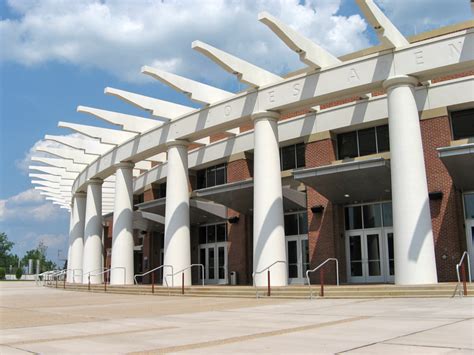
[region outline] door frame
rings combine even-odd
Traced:
[[[286,260],[289,267],[288,248],[288,242],[292,241],[296,241],[297,249],[297,261],[298,277],[294,278],[290,278],[288,272],[288,284],[306,284],[307,282],[306,277],[303,270],[303,252],[302,241],[308,241],[308,234],[300,234],[302,235],[297,235],[285,236],[285,242]]]

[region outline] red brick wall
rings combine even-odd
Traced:
[[[228,217],[239,216],[238,222],[233,224],[227,223],[228,233],[228,271],[237,271],[238,275],[238,284],[251,284],[252,263],[253,253],[252,254],[253,246],[251,216],[247,216],[231,209],[228,209]],[[227,168],[227,183],[245,180],[251,177],[253,168],[252,161],[245,159],[241,159],[228,163]]]
[[[449,173],[439,158],[436,148],[449,146],[451,138],[450,123],[448,116],[445,116],[421,121],[421,130],[427,175],[428,187],[429,192],[441,191],[443,195],[442,199],[430,201],[430,208],[435,245],[436,259],[438,277],[439,281],[454,281],[456,277],[455,269],[455,265],[460,259],[464,236],[464,232],[462,228],[462,208],[461,195],[455,188]]]
[[[334,205],[311,187],[307,186],[308,226],[308,233],[310,260],[310,266],[312,269],[328,258],[333,257],[338,257],[342,266],[344,259],[341,259],[338,252],[341,248],[340,235],[340,207]],[[322,166],[329,164],[336,159],[336,154],[333,140],[329,139],[319,141],[306,144],[306,168]],[[335,283],[335,271],[332,265],[327,266],[325,272],[325,282]],[[310,208],[316,205],[322,205],[324,209],[323,213],[313,213]],[[319,282],[319,273],[312,275],[312,282]],[[344,268],[340,273],[342,277]]]

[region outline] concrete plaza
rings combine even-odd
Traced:
[[[333,300],[297,300],[206,298],[125,295],[66,291],[38,287],[32,282],[0,282],[1,308],[0,354],[55,353],[183,353],[191,354],[258,353],[299,354],[304,353],[380,353],[388,354],[415,353],[420,354],[449,353],[472,354],[474,350],[474,298]]]

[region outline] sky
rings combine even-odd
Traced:
[[[78,104],[149,117],[146,113],[103,93],[105,87],[112,87],[196,107],[182,95],[139,72],[144,64],[175,73],[233,92],[241,91],[244,86],[205,57],[190,48],[194,39],[203,41],[277,74],[284,74],[303,67],[296,54],[290,50],[264,25],[257,20],[258,12],[267,11],[337,56],[378,44],[378,40],[353,0],[202,0],[198,1],[134,0],[0,0],[0,232],[5,232],[15,245],[12,251],[20,256],[43,241],[48,247],[48,257],[57,263],[67,255],[69,213],[46,200],[32,186],[27,169],[35,147],[51,144],[41,141],[45,134],[67,135],[73,132],[56,127],[59,120],[113,128],[87,115],[75,112]],[[473,19],[469,0],[376,0],[377,4],[404,35],[408,36],[451,24]]]

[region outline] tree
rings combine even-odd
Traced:
[[[46,259],[47,246],[45,245],[43,241],[40,241],[37,247],[34,249],[27,251],[26,253],[22,259],[22,264],[24,265],[28,265],[29,259],[38,260],[40,260],[41,270],[41,272],[55,269],[57,267],[55,263],[53,261],[49,260]]]
[[[18,256],[10,253],[15,243],[9,240],[8,239],[7,234],[1,231],[0,236],[0,266],[2,266],[6,268],[10,266],[10,265],[15,266],[18,264]]]

